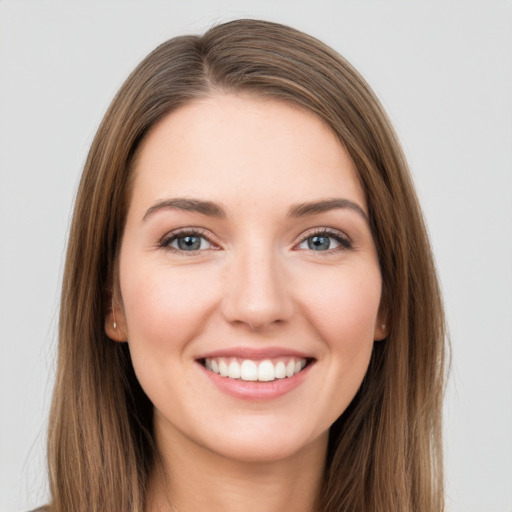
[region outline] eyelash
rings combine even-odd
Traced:
[[[158,243],[158,247],[180,254],[184,254],[187,253],[193,255],[197,253],[203,251],[200,249],[191,251],[187,251],[176,248],[170,246],[171,243],[181,238],[190,237],[197,237],[207,241],[211,245],[215,246],[214,242],[207,236],[203,230],[196,228],[183,228],[183,229],[164,236]]]
[[[353,244],[349,237],[343,233],[338,231],[325,228],[315,229],[307,232],[301,237],[301,241],[296,245],[301,245],[309,239],[316,237],[326,237],[334,240],[340,245],[334,248],[330,248],[324,251],[315,251],[311,250],[311,252],[321,252],[330,254],[341,251],[353,249]]]
[[[183,254],[194,255],[205,250],[203,249],[188,251],[170,246],[171,243],[181,238],[188,237],[197,237],[207,241],[212,246],[207,249],[217,250],[218,246],[207,236],[203,230],[196,228],[183,228],[183,229],[164,236],[157,244],[159,248],[162,248],[178,254]],[[299,246],[314,237],[326,237],[334,240],[339,246],[331,249],[331,248],[321,251],[315,251],[311,249],[311,252],[321,252],[331,254],[340,251],[349,250],[353,248],[353,242],[343,233],[325,228],[321,228],[307,232],[302,236],[300,242],[293,247]]]

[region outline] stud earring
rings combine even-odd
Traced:
[[[115,313],[113,297],[112,300],[112,304],[113,322],[113,327],[115,331],[117,329],[117,325],[115,317]]]

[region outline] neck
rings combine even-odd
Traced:
[[[147,512],[240,512],[313,512],[322,482],[327,444],[327,434],[304,447],[298,452],[283,459],[268,461],[243,461],[231,459],[198,446],[186,438],[163,449],[158,441],[160,457],[150,477],[147,504]]]

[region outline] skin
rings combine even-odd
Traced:
[[[148,510],[170,510],[167,488],[172,488],[173,510],[312,511],[321,484],[329,427],[347,407],[361,384],[369,362],[374,341],[385,337],[386,331],[379,309],[382,285],[377,253],[366,217],[367,204],[353,162],[332,132],[309,112],[281,101],[227,94],[197,100],[168,115],[152,129],[143,142],[136,164],[132,196],[119,256],[119,295],[106,319],[107,334],[116,341],[129,343],[136,375],[155,408],[155,436],[163,464],[151,477]],[[197,358],[216,350],[236,350],[241,348],[291,350],[307,354],[311,363],[298,386],[278,397],[265,399],[244,399],[228,394],[213,383]],[[186,198],[214,202],[224,210],[224,217],[158,205],[171,198]],[[347,200],[357,207],[334,208],[297,217],[288,215],[290,208],[303,203],[335,198]],[[200,228],[200,249],[184,251],[171,236],[181,229]],[[311,244],[314,234],[321,236],[321,250]]]

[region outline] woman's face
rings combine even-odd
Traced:
[[[112,315],[107,316],[107,334],[118,341],[128,340],[136,375],[155,408],[155,427],[159,443],[185,443],[239,460],[279,460],[314,446],[325,447],[329,428],[353,399],[367,369],[374,341],[385,336],[379,313],[381,278],[377,254],[368,223],[366,201],[351,159],[330,130],[311,114],[287,103],[250,96],[217,95],[191,103],[172,113],[155,126],[143,142],[135,168],[135,178],[119,259],[120,306],[115,311],[117,330],[112,327]]]

